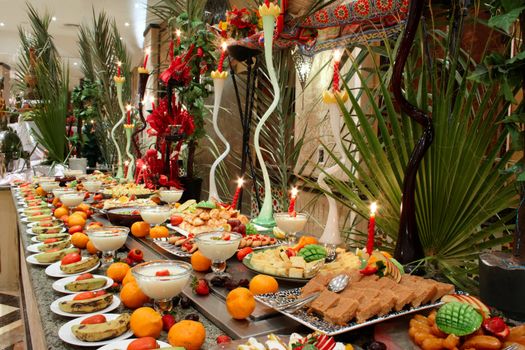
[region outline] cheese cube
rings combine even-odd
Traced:
[[[306,264],[306,263],[303,257],[299,256],[292,256],[290,259],[291,262],[293,267],[298,268],[304,269]]]
[[[303,269],[297,268],[291,268],[288,273],[290,278],[303,278]]]

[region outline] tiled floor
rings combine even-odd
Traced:
[[[21,317],[20,303],[19,296],[13,293],[0,292],[0,350],[21,350],[25,348],[23,341],[24,339],[24,326]]]

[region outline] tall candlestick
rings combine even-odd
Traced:
[[[239,182],[238,183],[231,205],[232,209],[235,209],[237,205],[237,204],[240,194],[243,184],[243,179],[241,178],[239,178],[237,182]]]
[[[118,63],[117,61],[117,76],[120,77],[121,77],[121,64],[123,64],[119,61]]]
[[[129,103],[126,107],[127,113],[127,123],[128,125],[131,124],[131,110],[132,108],[130,104]]]
[[[124,177],[127,177],[129,166],[129,161],[126,160],[124,163]]]
[[[290,215],[295,217],[296,215],[295,207],[297,195],[299,191],[298,191],[297,187],[293,187],[291,191],[290,203],[289,205],[288,212]]]
[[[340,69],[339,71],[340,62],[342,55],[342,50],[338,49],[334,51],[334,59],[333,80],[333,90],[336,92],[340,91],[339,83],[340,79]]]
[[[146,68],[149,56],[149,55],[151,51],[150,49],[146,49],[145,53],[146,52],[145,58],[143,64],[143,68]]]
[[[369,255],[371,255],[373,251],[374,246],[375,228],[375,216],[377,208],[377,206],[376,202],[372,202],[370,206],[370,216],[368,228],[368,237],[366,246],[366,250]]]
[[[223,42],[221,45],[222,50],[221,53],[218,65],[217,70],[222,73],[223,69],[224,60],[226,55],[227,46],[226,42]]]
[[[177,42],[177,46],[180,46],[181,42],[181,31],[182,30],[178,29],[176,31]]]

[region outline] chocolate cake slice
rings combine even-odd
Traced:
[[[324,317],[326,321],[341,325],[345,325],[354,318],[359,304],[357,300],[344,297],[341,297],[336,305],[330,308],[324,313]]]

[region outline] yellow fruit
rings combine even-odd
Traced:
[[[169,231],[165,226],[161,226],[157,225],[151,229],[149,234],[151,238],[161,238],[168,237],[169,235]]]
[[[149,300],[148,296],[144,294],[136,282],[130,282],[123,286],[120,292],[120,298],[123,304],[130,309],[134,309],[138,308],[142,306]]]
[[[199,272],[203,272],[208,271],[211,266],[212,262],[211,260],[207,258],[198,250],[192,254],[191,259],[191,264],[194,270]]]
[[[69,227],[78,225],[84,227],[86,223],[86,219],[82,216],[78,214],[83,212],[76,212],[69,216],[68,223],[67,223]]]
[[[140,307],[133,312],[131,316],[130,323],[130,327],[132,331],[136,337],[149,337],[158,338],[162,330],[162,319],[160,314],[153,309],[149,307]]]
[[[171,327],[168,334],[168,341],[172,346],[177,347],[183,347],[187,350],[199,350],[204,343],[206,336],[206,331],[202,323],[194,321],[188,320],[182,320]]]
[[[63,206],[58,208],[54,210],[54,216],[57,218],[61,218],[65,215],[68,215],[69,213],[69,211],[67,207]]]
[[[136,237],[145,237],[149,234],[150,230],[150,225],[146,222],[142,221],[138,221],[138,222],[133,223],[131,227],[131,233]]]
[[[134,282],[136,283],[136,281],[133,275],[132,276],[131,268],[126,274],[122,282],[122,284],[123,286],[127,284],[127,283]]]
[[[279,286],[275,278],[267,275],[260,274],[253,277],[249,284],[249,289],[254,295],[270,293],[274,293],[278,291]]]
[[[122,282],[130,268],[131,267],[127,264],[122,262],[116,262],[111,264],[108,268],[106,272],[107,276],[111,278],[116,282]]]
[[[76,247],[82,249],[86,248],[87,245],[89,241],[90,241],[88,236],[85,234],[81,232],[75,232],[71,237],[71,243]]]
[[[91,254],[97,254],[99,251],[93,244],[89,239],[86,245],[86,247],[87,251]]]
[[[228,313],[235,319],[244,319],[250,316],[254,310],[256,305],[255,299],[252,293],[248,289],[241,287],[234,289],[228,293],[226,300],[226,305]]]

